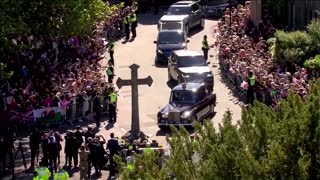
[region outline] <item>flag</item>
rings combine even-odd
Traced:
[[[19,122],[23,124],[25,123],[29,123],[32,122],[33,124],[34,120],[33,109],[29,109],[23,112],[15,111],[11,111],[10,114],[10,121],[14,121]]]

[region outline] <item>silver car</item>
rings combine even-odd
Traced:
[[[165,19],[170,19],[171,21],[175,19],[176,17],[177,21],[182,21],[184,28],[185,33],[188,34],[190,29],[197,26],[201,28],[204,28],[205,24],[205,14],[202,9],[198,2],[194,1],[179,1],[170,6],[165,15],[160,19],[159,24],[163,23]]]

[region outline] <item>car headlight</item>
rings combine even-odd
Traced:
[[[162,113],[161,117],[162,115],[162,118],[168,118],[168,113]]]
[[[158,49],[157,52],[157,53],[162,54],[163,53],[162,50]]]
[[[187,78],[191,77],[187,74],[182,74],[182,77]]]
[[[189,117],[191,113],[192,112],[186,111],[188,112],[185,112],[181,114],[181,118],[185,119],[189,118]]]

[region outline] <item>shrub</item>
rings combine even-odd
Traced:
[[[305,60],[315,55],[316,49],[314,42],[311,37],[307,32],[303,31],[298,31],[290,32],[288,33],[281,30],[278,30],[275,35],[276,37],[275,49],[274,54],[274,58],[277,62],[281,64],[292,63],[303,64]]]
[[[304,62],[304,66],[312,70],[320,70],[320,55],[319,55],[315,56],[315,57]]]

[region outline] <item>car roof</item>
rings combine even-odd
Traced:
[[[181,21],[182,22],[185,17],[186,19],[187,15],[165,15],[161,17],[160,21]]]
[[[183,90],[192,91],[196,91],[202,87],[203,86],[205,86],[201,83],[187,82],[189,83],[183,83],[176,86],[171,90],[176,91]]]
[[[174,51],[173,52],[173,53],[180,57],[187,56],[202,56],[202,54],[196,51],[188,50],[176,50]]]
[[[188,5],[188,6],[196,2],[194,1],[179,1],[175,3],[174,2],[173,6],[178,5],[184,5],[184,6]]]
[[[169,32],[167,33],[173,32],[177,32],[183,34],[183,31],[178,29],[170,30],[165,30],[167,29],[159,31],[159,33],[157,34],[164,33]]]

